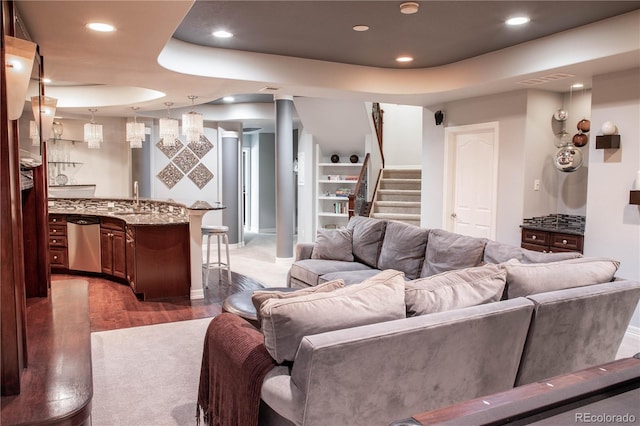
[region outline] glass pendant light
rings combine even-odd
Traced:
[[[84,139],[88,144],[88,148],[93,149],[99,149],[100,145],[103,141],[103,130],[101,124],[96,124],[94,118],[94,113],[97,112],[97,109],[88,109],[91,113],[91,122],[84,125]]]
[[[192,110],[189,112],[182,115],[182,129],[188,143],[196,143],[200,142],[200,136],[204,134],[203,120],[203,116],[199,113],[194,110],[194,100],[197,99],[197,96],[187,96],[192,102]]]
[[[38,130],[38,126],[35,120],[30,120],[30,137],[32,140],[32,145],[35,146],[39,146],[40,144],[40,139]]]
[[[134,122],[126,122],[126,141],[129,142],[131,148],[142,148],[142,142],[145,138],[145,128],[144,123],[137,123],[137,117],[136,113],[139,107],[131,107],[134,112]]]
[[[179,123],[177,119],[170,119],[170,107],[174,104],[171,102],[166,102],[164,103],[167,107],[167,117],[159,119],[159,135],[162,140],[163,146],[168,147],[172,147],[176,145],[176,140],[179,135]]]

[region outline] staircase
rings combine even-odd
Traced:
[[[384,168],[371,210],[370,217],[397,221],[420,226],[421,198],[421,169],[394,169]]]

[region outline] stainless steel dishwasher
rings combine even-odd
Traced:
[[[101,272],[100,224],[99,219],[91,216],[67,215],[67,222],[68,261],[70,270],[94,272]]]

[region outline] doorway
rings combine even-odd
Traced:
[[[443,223],[446,230],[465,235],[484,238],[495,239],[496,227],[497,194],[498,172],[498,136],[499,126],[498,121],[471,125],[449,127],[445,129],[445,158],[443,218]]]
[[[242,147],[242,180],[241,184],[242,192],[242,213],[243,227],[246,231],[251,229],[251,153],[251,149],[248,147]]]

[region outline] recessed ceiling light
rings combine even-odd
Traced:
[[[400,56],[396,58],[397,63],[398,62],[410,62],[414,60],[414,58],[410,56]]]
[[[232,102],[236,99],[232,96],[226,96],[221,99],[225,102]]]
[[[232,33],[225,30],[219,30],[214,32],[213,31],[213,36],[219,38],[229,38],[233,37],[233,35]]]
[[[115,31],[115,27],[111,25],[106,23],[97,22],[93,22],[88,24],[87,23],[86,27],[94,31],[103,32],[111,32]]]
[[[571,86],[571,87],[575,89],[580,89],[584,87],[584,84],[582,83],[576,83]]]
[[[513,17],[506,20],[505,23],[510,26],[517,26],[525,24],[529,22],[530,22],[530,18],[525,16],[515,16],[517,17]]]
[[[358,32],[362,32],[366,31],[370,29],[370,27],[366,25],[355,25],[354,27],[353,25],[353,30]]]
[[[50,83],[53,81],[49,78],[44,78],[43,81],[46,84]]]

